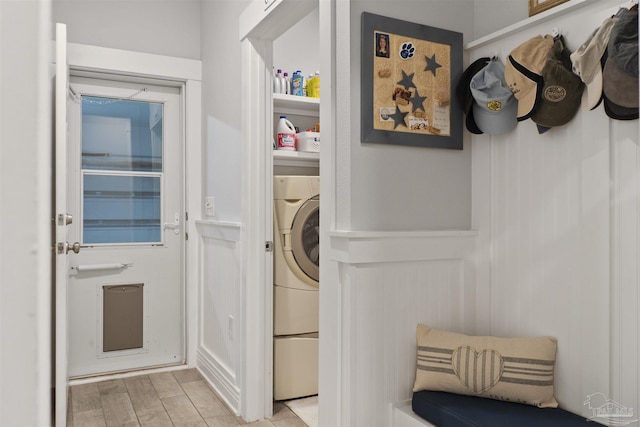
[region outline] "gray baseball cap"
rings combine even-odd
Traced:
[[[494,135],[509,132],[517,125],[518,102],[506,83],[504,73],[506,67],[498,60],[493,60],[471,78],[470,87],[474,99],[473,108],[473,115],[478,128],[484,133]]]
[[[606,51],[612,29],[617,20],[615,17],[609,17],[589,37],[577,50],[570,55],[573,72],[579,76],[585,85],[585,89],[582,99],[582,108],[588,110],[594,109],[599,103],[602,97],[603,78],[601,61]]]
[[[603,70],[603,90],[605,97],[605,110],[610,117],[623,120],[638,119],[638,12],[636,8],[622,14],[612,29],[608,46],[608,57]]]

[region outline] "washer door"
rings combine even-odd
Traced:
[[[291,251],[296,262],[300,268],[307,276],[316,281],[319,281],[319,195],[305,201],[296,214],[291,229]]]

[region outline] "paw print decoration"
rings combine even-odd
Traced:
[[[399,55],[403,60],[407,60],[412,58],[413,57],[415,52],[415,48],[413,44],[410,42],[405,42],[400,46]]]

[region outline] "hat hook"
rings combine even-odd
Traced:
[[[558,26],[559,27],[554,27],[551,32],[554,39],[555,40],[556,40],[563,35],[562,34],[560,27]]]
[[[490,59],[493,63],[494,62],[498,60],[498,53],[497,51],[493,51],[490,57]]]

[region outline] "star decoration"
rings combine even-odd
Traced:
[[[408,89],[412,87],[416,87],[414,83],[413,82],[413,77],[415,73],[411,73],[410,75],[407,75],[403,69],[402,72],[402,80],[396,83],[399,85],[401,85],[405,87],[405,89]]]
[[[425,58],[427,62],[427,64],[424,70],[425,71],[430,71],[432,72],[435,77],[437,68],[439,68],[443,66],[439,64],[436,61],[435,57],[435,53],[434,53],[431,58],[430,58],[425,55]]]
[[[408,113],[408,112],[402,113],[397,107],[396,110],[394,114],[388,116],[394,120],[394,129],[400,124],[401,124],[406,127],[405,118]]]
[[[415,93],[413,97],[409,99],[413,106],[413,110],[416,111],[420,109],[423,111],[425,111],[423,104],[424,102],[427,98],[426,96],[423,97],[419,96],[418,90],[416,87]]]

